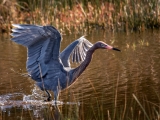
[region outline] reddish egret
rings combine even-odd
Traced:
[[[57,29],[52,26],[47,26],[27,25],[13,24],[14,28],[11,30],[13,31],[11,35],[14,37],[11,40],[17,43],[26,47],[27,47],[27,55],[28,53],[26,67],[27,65],[27,70],[32,79],[35,80],[37,85],[41,90],[46,91],[48,98],[47,100],[50,101],[51,100],[51,96],[49,92],[47,91],[53,91],[55,101],[57,101],[60,90],[62,90],[66,88],[76,81],[76,80],[82,73],[84,71],[91,61],[92,57],[93,54],[96,49],[106,49],[120,51],[120,50],[109,45],[101,41],[99,41],[94,44],[91,43],[86,39],[83,36],[73,42],[69,45],[60,53],[61,34],[60,33]],[[71,68],[70,64],[70,60],[72,60],[72,62],[76,62],[81,63],[78,67],[74,68]]]

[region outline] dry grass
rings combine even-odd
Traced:
[[[126,31],[126,32],[135,30],[139,31],[143,31],[147,28],[159,28],[160,18],[160,12],[158,0],[152,0],[148,2],[144,0],[139,1],[131,0],[126,0],[119,2],[118,0],[114,1],[107,2],[98,0],[97,1],[87,2],[82,1],[72,2],[69,0],[61,1],[63,0],[57,1],[53,1],[49,0],[43,1],[32,0],[28,0],[28,2],[21,2],[5,0],[0,5],[1,10],[0,13],[0,27],[2,31],[9,31],[12,23],[37,24],[45,25],[50,24],[55,26],[61,30],[62,33],[66,29],[68,33],[72,33],[73,29],[77,34],[80,30],[82,31],[86,31],[89,29],[100,27],[100,28],[112,31]]]

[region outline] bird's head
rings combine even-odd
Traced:
[[[97,48],[105,49],[112,50],[120,51],[120,50],[109,45],[101,41],[99,41],[94,45],[96,45],[96,49]]]

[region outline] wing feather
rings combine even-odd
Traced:
[[[46,63],[53,57],[53,52],[57,52],[55,51],[53,51],[55,45],[53,44],[56,43],[57,45],[57,42],[52,42],[58,40],[59,44],[61,40],[60,32],[59,34],[58,30],[51,26],[43,26],[31,25],[27,25],[13,24],[14,28],[12,30],[12,34],[10,34],[14,37],[11,40],[17,43],[26,47],[27,47],[28,52],[27,61],[27,69],[29,73],[34,80],[39,82],[41,81],[41,77],[45,76],[47,74],[48,68]],[[57,56],[58,58],[58,54],[56,54]],[[59,48],[57,50],[58,52]],[[60,46],[55,46],[58,47]]]
[[[89,49],[89,48],[93,46],[93,44],[88,41],[83,35],[82,37],[81,37],[73,42],[68,46],[61,52],[60,57],[62,62],[65,67],[70,67],[70,60],[73,62],[80,63],[84,61],[86,54]]]
[[[75,57],[77,56],[73,55],[72,54],[75,54],[75,51],[73,51],[73,53],[71,54],[72,62],[73,60],[75,63]],[[63,59],[63,61],[64,61],[64,60]]]
[[[38,41],[42,39],[45,40],[45,37],[43,36],[45,33],[44,29],[42,27],[38,27],[38,25],[35,29],[35,26],[33,30],[31,26],[30,28],[31,28],[30,30],[29,28],[25,29],[22,27],[21,26],[19,30],[19,26],[18,28],[15,28],[12,30],[13,32],[11,35],[13,36],[12,41],[13,41],[26,47],[28,47],[32,45]],[[15,31],[17,30],[20,32],[14,32]],[[46,37],[48,37],[47,35]]]

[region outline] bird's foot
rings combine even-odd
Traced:
[[[44,100],[48,102],[51,101],[51,97],[50,93],[46,90],[45,90],[47,94],[47,100]]]
[[[51,101],[51,97],[49,97],[48,96],[47,101]]]
[[[45,100],[44,101],[44,102],[48,102],[51,101],[51,97],[49,97]]]

